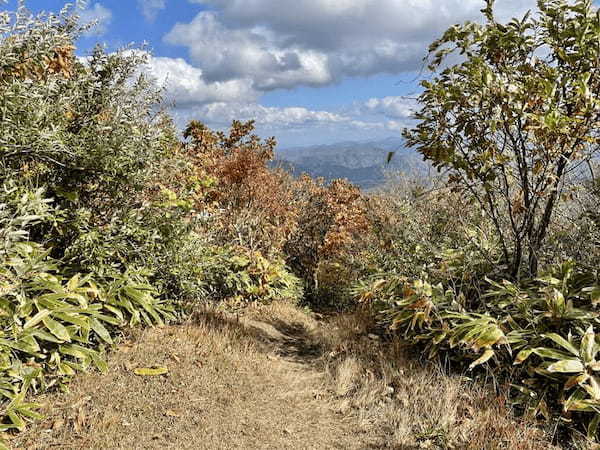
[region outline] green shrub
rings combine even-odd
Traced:
[[[44,198],[42,190],[28,191],[4,184],[0,193],[0,321],[0,396],[8,401],[5,405],[4,414],[8,419],[0,426],[0,430],[15,428],[21,430],[25,426],[24,417],[37,418],[33,404],[24,402],[28,389],[45,389],[92,365],[101,370],[106,370],[106,363],[97,348],[112,343],[116,330],[124,325],[159,324],[174,318],[173,308],[158,298],[155,290],[142,275],[130,270],[110,275],[98,280],[89,275],[70,274],[69,266],[50,257],[50,249],[29,239],[31,230],[42,223],[50,224],[60,221],[60,215],[53,209],[51,200]]]
[[[228,299],[242,303],[255,302],[268,302],[278,300],[288,300],[299,301],[303,293],[301,280],[289,272],[282,260],[272,259],[266,259],[259,251],[250,251],[241,247],[210,247],[205,250],[205,255],[201,264],[202,280],[209,292],[209,298],[215,300]]]
[[[600,334],[595,335],[600,319],[596,306],[600,301],[600,285],[597,273],[579,270],[572,261],[551,269],[545,276],[516,284],[505,280],[498,282],[487,279],[478,298],[468,301],[464,293],[440,284],[434,285],[422,280],[412,281],[405,277],[383,277],[370,284],[363,283],[355,292],[357,298],[372,305],[381,321],[390,330],[427,349],[430,357],[439,355],[454,361],[455,367],[484,368],[484,373],[513,384],[514,403],[531,415],[560,420],[564,424],[572,424],[585,429],[590,437],[595,436],[600,417],[600,363],[596,359],[600,346]]]
[[[0,125],[0,377],[0,402],[5,420],[0,429],[23,429],[25,417],[37,418],[33,405],[24,399],[30,390],[40,391],[66,381],[75,372],[92,366],[104,371],[106,364],[101,354],[124,326],[160,324],[176,318],[177,312],[169,296],[191,288],[169,264],[175,255],[181,261],[188,256],[177,248],[190,252],[188,205],[164,201],[151,185],[175,156],[172,150],[176,142],[173,126],[160,111],[159,90],[137,73],[146,56],[134,50],[109,54],[98,47],[87,59],[76,59],[73,44],[83,31],[69,7],[57,15],[30,16],[23,7],[17,14],[0,13],[0,105],[3,113]]]

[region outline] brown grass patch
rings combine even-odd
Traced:
[[[14,448],[132,448],[258,449],[475,448],[545,449],[550,447],[541,431],[530,425],[517,422],[498,400],[486,391],[418,364],[405,356],[400,345],[389,345],[367,337],[368,322],[358,314],[320,321],[291,305],[278,304],[250,309],[240,318],[208,310],[197,313],[194,319],[184,326],[150,329],[139,332],[110,356],[110,371],[106,374],[91,373],[77,377],[67,394],[52,394],[44,397],[46,420],[13,439]],[[133,368],[168,366],[168,376],[146,377],[134,375]]]

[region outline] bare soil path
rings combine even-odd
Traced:
[[[202,313],[187,325],[150,329],[139,332],[110,355],[110,369],[106,374],[92,373],[77,376],[67,393],[42,396],[46,419],[12,440],[13,449],[307,449],[442,448],[452,442],[464,444],[460,448],[549,448],[537,430],[515,422],[505,413],[490,405],[486,393],[469,390],[460,382],[402,362],[400,367],[386,362],[378,341],[369,338],[359,319],[325,326],[292,306],[278,306],[247,314],[241,319],[213,312]],[[135,375],[135,368],[167,367],[167,375],[151,376]]]

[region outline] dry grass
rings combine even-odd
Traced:
[[[406,350],[401,343],[381,343],[368,337],[368,323],[359,315],[338,317],[328,324],[323,335],[327,347],[336,349],[324,359],[324,364],[342,395],[344,411],[351,411],[361,427],[375,437],[381,445],[392,448],[531,449],[547,449],[552,447],[544,433],[533,425],[518,421],[505,406],[503,397],[496,397],[490,391],[456,376],[448,376],[432,365],[425,366],[406,354]]]
[[[30,448],[225,449],[232,448],[259,449],[476,448],[545,449],[550,447],[539,430],[527,424],[517,423],[499,401],[484,390],[420,365],[405,356],[400,345],[390,346],[367,337],[368,323],[359,315],[340,316],[330,320],[318,321],[291,305],[278,304],[249,310],[240,319],[211,311],[200,312],[188,325],[141,331],[111,355],[109,372],[105,375],[94,373],[80,376],[73,382],[69,393],[45,396],[47,419],[11,441],[14,448]],[[132,374],[135,367],[167,366],[168,376],[142,377]]]

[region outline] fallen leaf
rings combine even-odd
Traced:
[[[158,367],[156,368],[138,368],[134,369],[134,373],[137,375],[142,376],[155,376],[164,375],[168,373],[168,368],[164,367]]]
[[[167,410],[165,413],[166,416],[170,417],[174,417],[176,418],[181,417],[181,413],[173,410]]]

